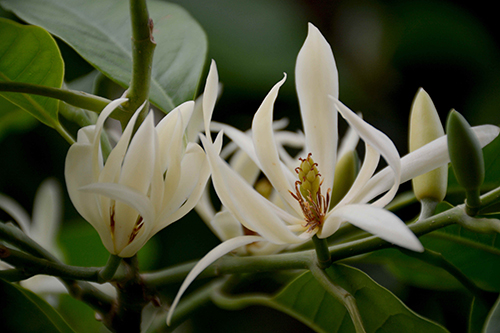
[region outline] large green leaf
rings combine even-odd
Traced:
[[[9,20],[0,18],[0,64],[0,81],[9,82],[20,82],[60,88],[63,82],[64,66],[59,50],[52,36],[42,28],[33,26],[24,26]],[[47,125],[55,128],[59,127],[58,114],[58,101],[47,97],[16,93],[0,92],[0,95],[19,107],[29,112],[39,120]]]
[[[479,234],[468,230],[458,225],[452,225],[419,238],[424,246],[424,247],[440,253],[449,261],[457,267],[480,287],[490,291],[500,291],[500,237],[496,234]]]
[[[343,305],[333,297],[318,283],[310,272],[305,272],[293,281],[274,297],[258,295],[248,295],[228,296],[221,292],[215,292],[213,298],[217,305],[229,309],[236,309],[257,304],[271,307],[286,313],[300,320],[318,332],[354,332],[354,327],[349,315]],[[366,332],[448,332],[444,328],[420,316],[408,308],[388,290],[378,284],[363,272],[352,267],[341,265],[334,265],[326,270],[333,280],[355,297],[358,308],[361,315]]]
[[[22,0],[1,0],[0,5],[12,11],[22,19],[32,24],[41,26],[73,47],[81,56],[111,79],[124,87],[128,86],[131,80],[132,64],[131,39],[131,28],[128,1],[118,0],[89,1],[85,0]],[[177,5],[161,1],[147,1],[148,9],[154,24],[153,36],[157,44],[154,56],[150,97],[152,102],[166,112],[182,102],[193,99],[200,79],[207,51],[206,36],[196,21],[183,9]]]
[[[0,278],[0,331],[5,332],[19,333],[23,332],[53,332],[70,333],[74,332],[71,328],[51,306],[37,295],[17,285],[9,283]]]

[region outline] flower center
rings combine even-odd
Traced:
[[[327,189],[326,198],[321,192],[321,188],[322,182],[321,175],[318,170],[318,164],[313,161],[311,152],[309,153],[306,159],[298,158],[301,162],[300,166],[295,169],[299,179],[295,183],[295,193],[289,191],[292,196],[298,201],[303,212],[306,223],[304,227],[308,228],[308,232],[320,227],[324,221],[324,219],[329,207],[331,189]]]

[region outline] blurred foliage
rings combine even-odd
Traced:
[[[407,153],[407,131],[410,106],[417,89],[422,86],[431,96],[443,121],[451,108],[459,110],[472,125],[487,123],[499,124],[500,80],[499,35],[495,15],[478,2],[391,0],[317,1],[299,0],[257,0],[245,1],[215,0],[202,2],[195,0],[177,0],[204,28],[209,40],[209,58],[217,61],[223,92],[214,114],[214,120],[227,122],[242,129],[248,129],[254,113],[271,86],[282,78],[284,71],[289,75],[276,104],[275,119],[289,117],[292,129],[301,126],[293,76],[296,56],[307,33],[307,22],[313,22],[331,43],[339,71],[341,100],[354,110],[363,112],[365,119],[393,139],[402,155]],[[52,129],[35,123],[22,116],[14,127],[6,128],[12,113],[21,111],[3,107],[0,114],[0,192],[9,195],[29,209],[37,187],[47,176],[55,176],[64,184],[63,170],[68,144]],[[218,242],[195,214],[191,212],[187,217],[162,231],[139,254],[143,269],[155,269],[201,257]],[[432,281],[403,279],[407,284],[392,284],[394,293],[413,310],[445,325],[453,332],[465,332],[470,296],[458,286],[443,284],[439,291],[425,290]],[[196,314],[181,328],[201,332],[214,323],[219,332],[277,332],[280,327],[292,332],[306,332],[310,330],[288,317],[258,306],[230,314],[210,305],[205,312]],[[105,263],[107,255],[95,231],[79,217],[66,195],[64,204],[65,218],[60,244],[67,250],[70,263],[96,266]],[[65,63],[65,81],[70,82],[91,72],[92,68],[73,50],[58,40]],[[87,311],[86,317],[91,318],[91,311],[81,310],[82,304],[63,298],[61,303],[68,321],[86,333],[84,325],[70,314],[74,311]],[[394,276],[377,268],[374,275],[382,285],[391,285]],[[97,78],[94,85],[101,91],[109,91],[112,82]],[[415,269],[413,261],[398,270],[396,275],[401,277]],[[487,184],[498,186],[498,173],[487,173]],[[81,88],[91,92],[93,79],[89,79]],[[177,286],[165,291],[167,299],[171,298]],[[0,16],[13,18],[11,13],[0,10]],[[432,243],[441,235],[429,237],[428,242]],[[246,319],[253,315],[258,319],[248,323]],[[449,239],[457,230],[447,230]],[[488,263],[476,262],[470,269]],[[486,279],[485,284],[492,286],[493,282]]]

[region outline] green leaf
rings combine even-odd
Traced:
[[[435,290],[456,290],[462,288],[462,285],[449,273],[443,269],[426,263],[415,258],[410,257],[395,249],[385,249],[383,250],[375,251],[361,258],[361,262],[381,264],[385,266],[397,279],[405,284],[421,288]]]
[[[25,26],[12,21],[0,18],[0,59],[0,82],[20,82],[60,88],[63,82],[64,66],[60,52],[52,36],[42,28],[33,26]],[[43,123],[54,128],[60,127],[58,119],[58,101],[47,97],[9,92],[0,92],[0,95],[19,107],[27,111]]]
[[[459,269],[479,287],[489,291],[500,291],[500,250],[500,237],[496,234],[479,234],[468,230],[458,225],[451,225],[447,227],[431,233],[420,238],[423,245],[429,249],[440,253],[449,261]]]
[[[43,27],[66,42],[91,64],[123,87],[128,87],[131,80],[132,63],[131,40],[131,28],[128,1],[118,0],[95,1],[79,0],[69,0],[65,1],[53,0],[40,1],[36,0],[1,0],[0,5],[14,13],[27,22]],[[154,24],[153,36],[157,44],[153,62],[150,100],[163,111],[167,112],[180,103],[194,98],[202,72],[207,50],[206,36],[196,21],[183,9],[177,5],[161,1],[148,1],[148,9]]]
[[[305,272],[294,280],[275,296],[251,295],[228,296],[223,294],[218,290],[214,291],[213,299],[216,304],[227,309],[237,309],[252,305],[262,305],[271,307],[286,313],[299,320],[318,332],[354,332],[354,326],[344,306],[328,293],[315,279],[310,272]],[[361,315],[366,332],[448,332],[444,328],[420,316],[408,308],[389,291],[378,284],[363,272],[357,269],[343,265],[334,265],[326,270],[332,279],[355,297],[358,308]]]
[[[471,311],[469,320],[469,324],[468,333],[479,333],[483,332],[482,328],[494,303],[495,299],[483,299],[474,297],[471,307]]]
[[[57,312],[48,303],[32,292],[14,284],[12,284],[0,279],[0,327],[3,332],[10,332],[14,333],[19,332],[60,332],[69,333],[74,332]]]

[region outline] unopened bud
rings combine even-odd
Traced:
[[[421,88],[420,88],[416,95],[412,105],[410,119],[409,147],[409,151],[412,152],[444,135],[444,130],[435,107],[429,95]],[[416,198],[420,201],[427,199],[437,202],[442,202],[446,194],[448,173],[448,167],[446,165],[414,178],[412,181],[413,188]]]
[[[343,154],[343,155],[338,162],[335,169],[334,178],[334,184],[331,196],[330,206],[331,208],[335,207],[349,191],[356,178],[357,174],[359,170],[359,159],[357,154],[355,150]]]
[[[458,183],[466,190],[468,214],[473,215],[480,205],[479,190],[484,180],[485,171],[483,153],[478,139],[476,135],[472,130],[469,124],[462,115],[452,109],[448,117],[447,124],[447,133],[448,149],[452,166]]]

